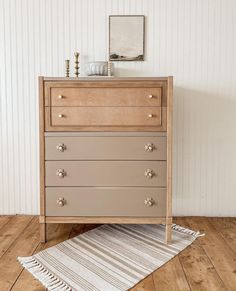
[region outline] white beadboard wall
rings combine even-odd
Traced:
[[[53,76],[64,76],[64,60],[68,58],[73,59],[73,52],[77,50],[81,53],[81,69],[86,61],[107,60],[108,54],[108,16],[116,14],[141,14],[146,16],[146,56],[144,62],[120,62],[115,64],[117,76],[160,76],[173,75],[175,84],[174,97],[174,180],[173,191],[174,215],[236,216],[236,44],[236,0],[72,0],[0,0],[0,214],[39,214],[38,101],[38,88],[37,79],[38,75]]]

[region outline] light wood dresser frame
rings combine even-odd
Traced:
[[[173,77],[149,78],[59,78],[39,77],[39,101],[40,123],[40,216],[39,220],[40,224],[40,238],[42,242],[46,242],[46,224],[51,223],[96,223],[100,224],[102,223],[109,224],[113,223],[130,224],[162,224],[166,225],[166,243],[171,242],[172,224],[172,129],[173,91]],[[143,132],[145,134],[153,132],[159,132],[166,135],[167,139],[167,160],[166,201],[166,217],[140,217],[94,216],[46,216],[45,179],[45,135],[55,135],[63,131],[68,136],[76,135],[77,133],[86,134],[86,132],[93,132],[96,136],[96,132],[104,133],[109,132],[109,133],[122,132],[128,136],[134,134],[134,132]],[[161,112],[162,120],[161,126],[107,126],[52,126],[51,122],[50,109],[51,100],[50,99],[50,93],[51,87],[67,88],[71,87],[80,88],[86,87],[97,88],[118,88],[125,83],[128,88],[143,87],[150,87],[161,88],[162,96]]]

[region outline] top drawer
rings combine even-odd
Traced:
[[[161,88],[77,88],[67,87],[69,88],[52,87],[50,90],[50,105],[53,106],[161,106]]]

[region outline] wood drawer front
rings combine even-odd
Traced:
[[[164,217],[166,214],[166,188],[121,188],[101,187],[93,188],[85,187],[51,187],[46,189],[46,215],[49,216],[127,216],[150,217]],[[144,201],[149,198],[151,198],[154,204],[151,206],[147,206]],[[61,198],[65,198],[62,200],[61,207],[57,202]]]
[[[84,137],[66,137],[61,136],[59,137],[45,137],[45,159],[48,160],[166,160],[166,137],[98,137],[94,136]]]
[[[155,186],[166,187],[166,161],[46,161],[45,165],[46,175],[46,186]],[[151,171],[152,177],[148,177],[146,173]],[[63,177],[61,178],[59,172]]]
[[[161,107],[51,107],[51,126],[63,126],[61,127],[69,126],[124,126],[122,127],[131,126],[161,126]]]
[[[161,88],[51,88],[51,106],[161,106]]]

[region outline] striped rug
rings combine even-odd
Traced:
[[[176,225],[172,225],[173,231],[173,239],[170,245],[165,244],[165,225],[125,225],[115,224],[113,225],[103,225],[71,239],[42,251],[30,257],[19,257],[18,259],[23,266],[49,290],[68,290],[109,291],[128,290],[155,270],[167,262],[194,241],[199,235],[199,233]]]

